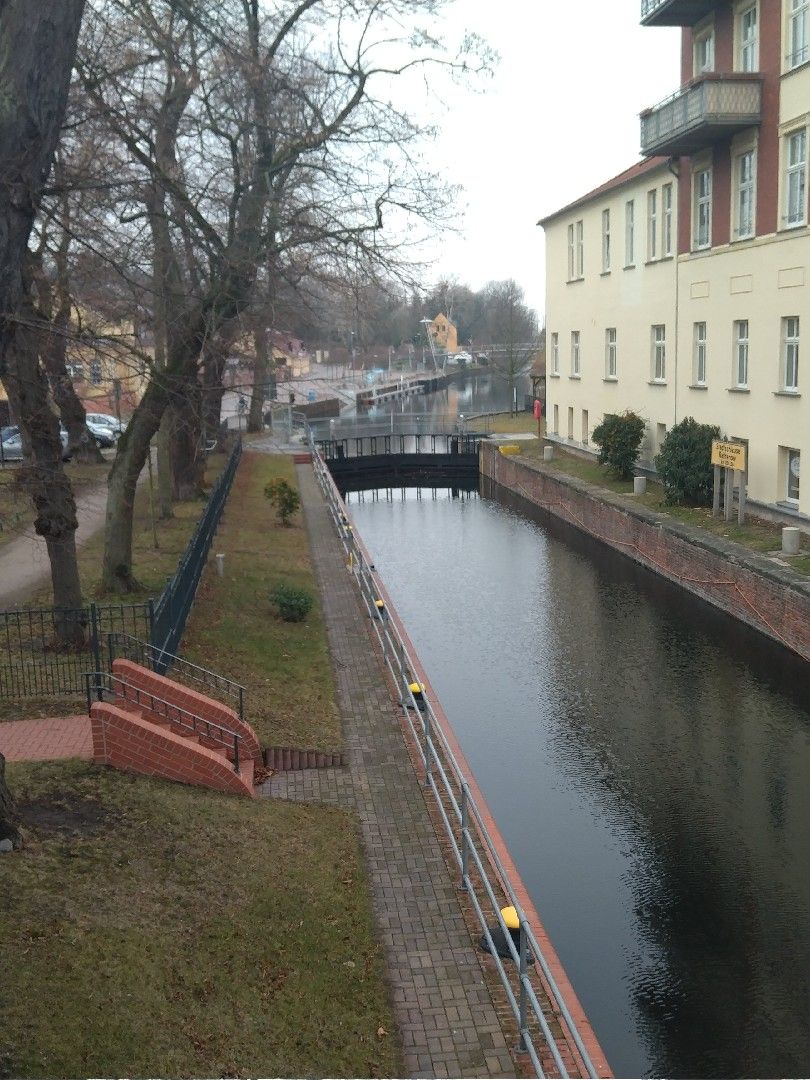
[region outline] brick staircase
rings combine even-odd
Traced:
[[[128,660],[113,660],[111,675],[97,674],[92,688],[104,699],[93,702],[90,708],[94,760],[118,768],[251,797],[255,796],[254,777],[257,767],[263,768],[261,747],[251,727],[230,708],[175,681]]]

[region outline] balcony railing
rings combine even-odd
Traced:
[[[761,79],[757,76],[723,76],[711,75],[682,89],[669,98],[641,114],[641,151],[646,157],[660,154],[673,156],[693,154],[738,131],[758,124],[761,119]]]
[[[717,0],[641,0],[641,23],[646,26],[693,26],[718,6]]]

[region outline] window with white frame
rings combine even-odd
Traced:
[[[787,468],[786,499],[792,503],[798,504],[800,491],[800,451],[793,449],[787,449]]]
[[[734,387],[745,389],[748,383],[749,349],[749,325],[748,320],[736,320],[734,324]]]
[[[657,190],[653,189],[647,193],[647,260],[653,260],[657,258],[657,225],[658,221],[657,198]]]
[[[559,375],[559,336],[556,332],[551,334],[551,375]]]
[[[738,34],[738,62],[739,70],[743,72],[754,72],[758,70],[759,59],[758,54],[758,19],[757,4],[753,3],[740,11],[737,18]]]
[[[617,379],[617,333],[616,328],[608,328],[605,333],[606,345],[605,344],[606,354],[605,365],[606,379]]]
[[[574,224],[568,225],[568,281],[574,280],[575,274],[575,237]]]
[[[570,358],[571,366],[571,375],[577,377],[581,374],[580,343],[580,331],[571,331],[571,354]]]
[[[602,213],[602,272],[605,273],[609,272],[611,267],[611,243],[610,220],[610,209],[605,209]]]
[[[712,173],[710,167],[695,172],[693,176],[693,245],[695,249],[708,248],[711,244],[711,211],[712,189]]]
[[[662,186],[662,256],[667,257],[672,255],[673,251],[673,186],[671,182]]]
[[[710,26],[694,36],[694,76],[714,71],[714,27]]]
[[[72,380],[79,381],[83,381],[85,377],[84,364],[80,362],[70,362],[65,364],[67,373]]]
[[[706,386],[707,362],[707,325],[705,321],[694,322],[693,351],[693,383],[697,386]]]
[[[755,186],[755,151],[751,149],[739,155],[735,160],[734,180],[736,189],[735,208],[736,219],[735,230],[737,239],[749,238],[754,235]]]
[[[628,200],[625,205],[625,266],[630,267],[634,265],[635,259],[635,204],[634,200]]]
[[[788,51],[787,64],[788,68],[793,68],[807,61],[810,57],[810,0],[790,0],[790,11],[788,33]]]
[[[90,380],[92,384],[97,385],[101,383],[103,375],[102,372],[102,365],[100,361],[92,360],[90,363]]]
[[[799,316],[782,318],[782,389],[794,392],[798,390],[799,337]]]
[[[785,141],[785,175],[784,180],[785,202],[785,224],[789,226],[802,225],[806,222],[806,210],[807,130],[803,128],[786,136]]]
[[[584,227],[583,220],[579,219],[576,223],[576,275],[578,279],[584,277]]]
[[[652,347],[651,365],[653,382],[664,382],[666,379],[666,331],[664,325],[653,325],[651,329]]]

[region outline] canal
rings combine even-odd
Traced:
[[[617,1076],[805,1076],[810,1053],[810,841],[810,676],[808,664],[545,513],[498,491],[483,496],[413,491],[348,496],[350,512],[390,592],[557,950]]]

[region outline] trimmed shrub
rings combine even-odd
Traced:
[[[283,620],[291,622],[302,621],[313,607],[313,597],[307,590],[289,584],[281,583],[271,591],[270,598],[276,605]]]
[[[265,495],[276,509],[279,523],[284,526],[288,526],[292,516],[300,506],[300,496],[297,490],[290,485],[286,479],[278,478],[266,484]]]
[[[630,410],[620,414],[605,414],[593,433],[593,441],[600,447],[599,462],[604,465],[620,479],[631,479],[646,427],[645,419]]]
[[[710,505],[712,501],[713,477],[713,468],[711,464],[711,441],[720,437],[720,429],[716,426],[697,423],[693,418],[687,417],[669,431],[655,460],[655,464],[665,492],[666,502],[671,504]]]

